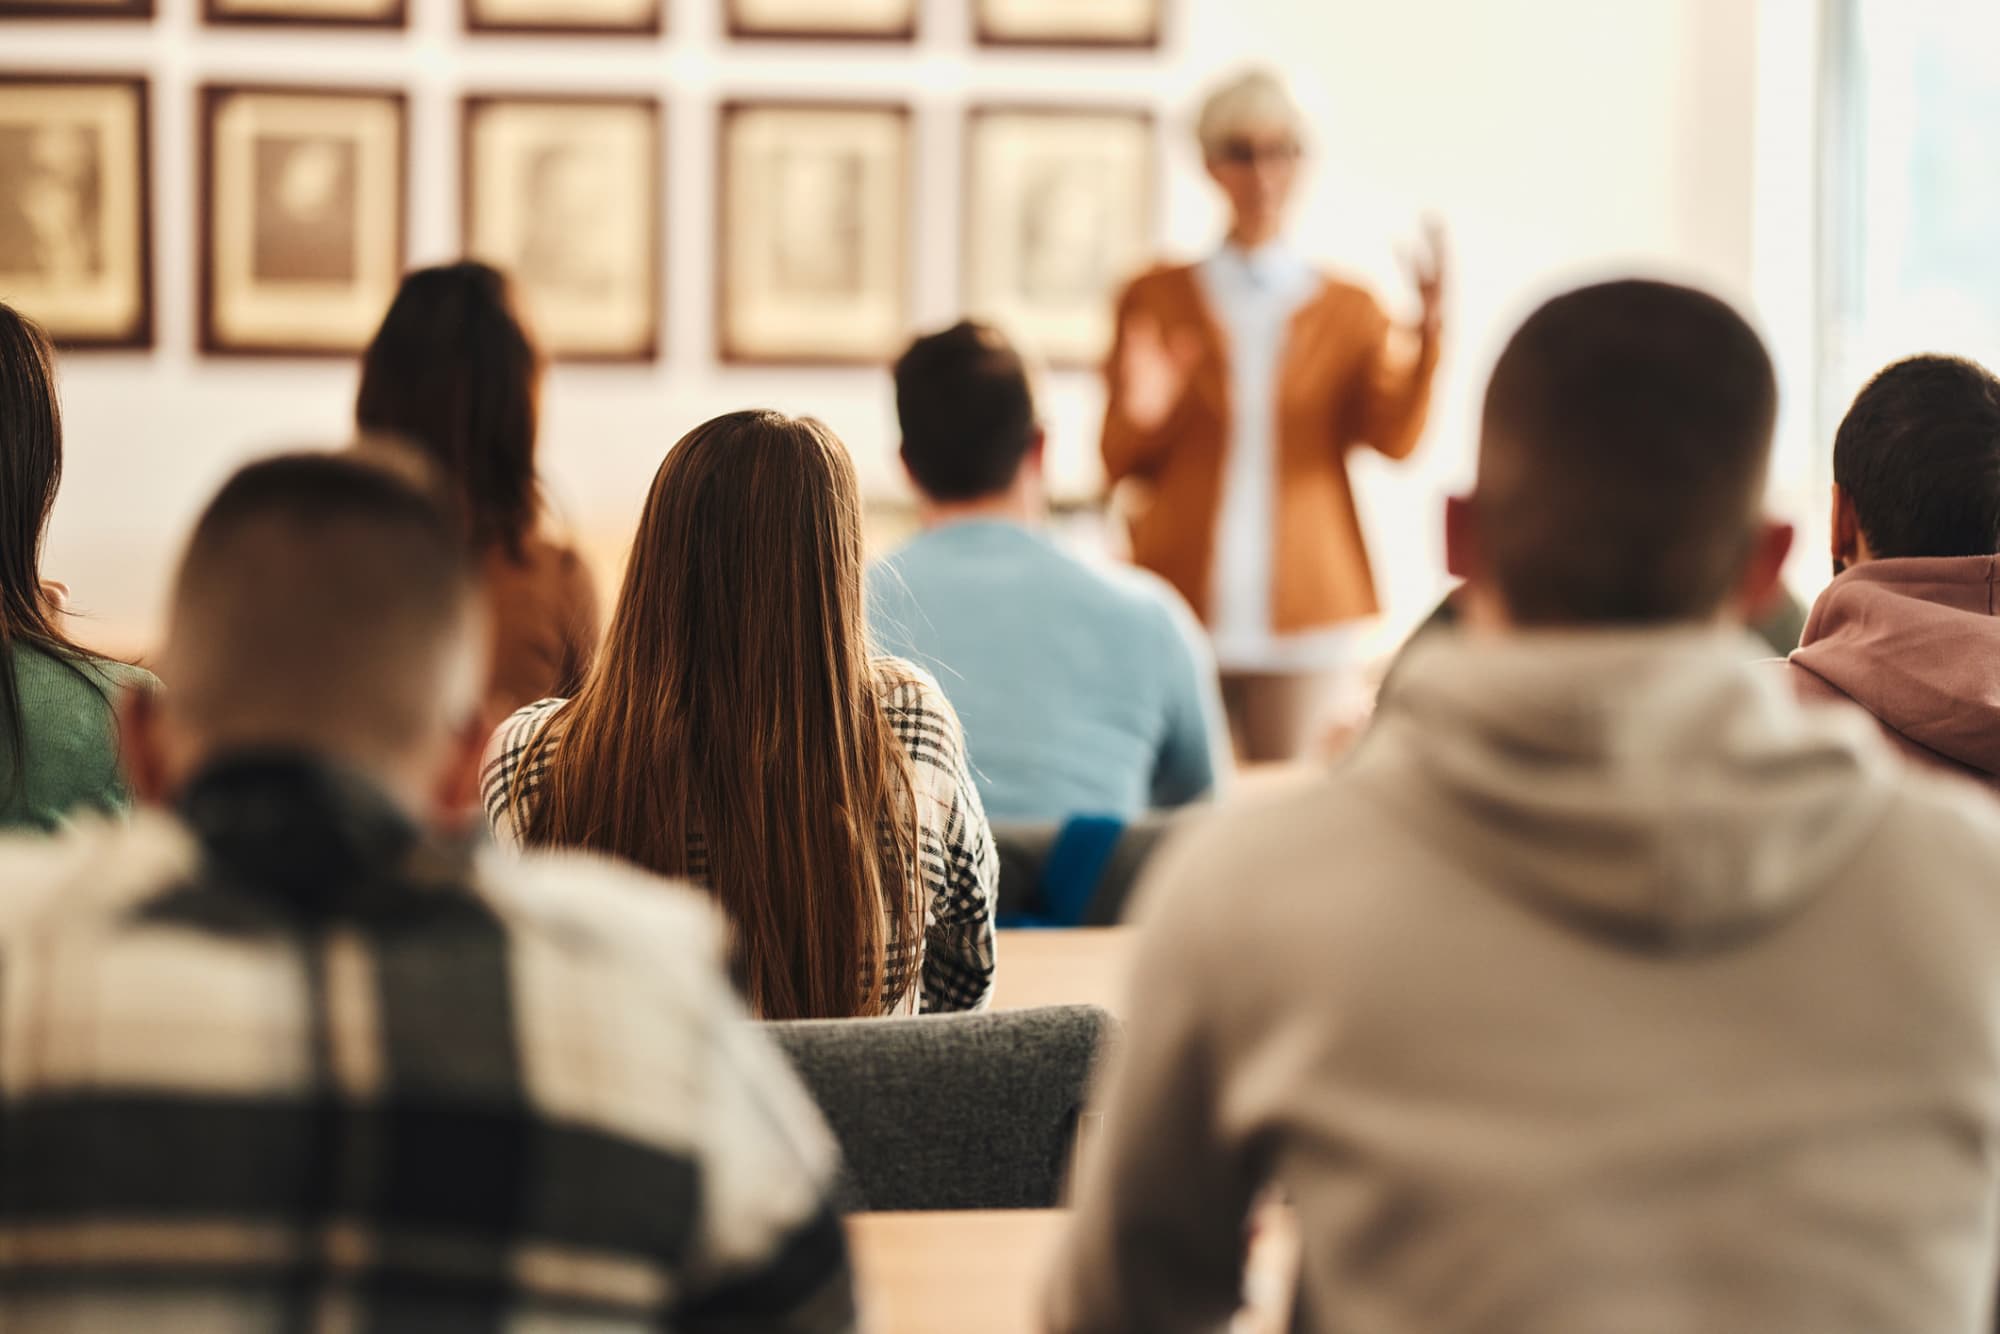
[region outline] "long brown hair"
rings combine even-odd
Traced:
[[[409,273],[365,354],[355,415],[362,432],[399,436],[428,455],[459,495],[469,536],[479,551],[497,546],[519,560],[540,508],[535,455],[543,358],[519,312],[512,286],[504,274],[484,264],[468,261]]]
[[[55,355],[49,336],[33,321],[0,302],[0,731],[4,731],[7,759],[0,796],[25,783],[26,752],[20,694],[11,659],[15,645],[24,645],[44,651],[74,670],[91,656],[67,637],[39,579],[42,550],[63,470],[63,431],[55,380]],[[101,691],[102,683],[78,671]]]
[[[542,730],[537,748],[561,737],[526,824],[524,842],[606,851],[666,875],[688,873],[692,838],[703,843],[706,881],[734,926],[749,1002],[765,1018],[843,1017],[884,1012],[902,998],[890,985],[916,986],[913,968],[890,978],[889,949],[914,960],[920,927],[915,798],[909,759],[891,729],[865,630],[861,509],[857,477],[844,445],[820,422],[753,410],[720,417],[689,432],[668,454],[654,480],[603,650],[583,689]],[[530,753],[519,768],[526,775],[542,761]]]

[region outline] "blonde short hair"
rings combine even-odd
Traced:
[[[1296,138],[1303,139],[1303,116],[1282,78],[1267,69],[1253,69],[1236,76],[1212,92],[1202,106],[1197,122],[1197,135],[1204,155],[1209,161],[1219,157],[1226,142],[1252,128],[1265,128],[1275,125],[1289,129]]]

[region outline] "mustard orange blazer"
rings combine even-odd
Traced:
[[[1412,362],[1394,356],[1391,322],[1374,298],[1362,288],[1323,277],[1319,291],[1293,317],[1281,364],[1275,447],[1277,466],[1273,544],[1272,628],[1281,634],[1307,631],[1376,613],[1378,601],[1347,474],[1346,451],[1363,443],[1396,460],[1413,452],[1424,426],[1438,349],[1432,338]],[[1232,411],[1225,335],[1213,317],[1193,266],[1156,267],[1131,283],[1118,302],[1116,341],[1106,370],[1110,394],[1101,446],[1109,483],[1133,482],[1129,516],[1134,560],[1172,582],[1205,621],[1210,619],[1210,581]],[[1193,329],[1203,350],[1182,400],[1159,429],[1141,433],[1125,417],[1119,368],[1129,332],[1150,319],[1172,341],[1179,330]]]

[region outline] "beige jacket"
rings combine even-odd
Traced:
[[[1261,1184],[1278,1182],[1298,1207],[1305,1257],[1298,1328],[1364,1334],[1969,1334],[1989,1328],[2000,1196],[2000,812],[1978,788],[1906,770],[1858,712],[1802,710],[1732,635],[1667,633],[1520,637],[1481,645],[1449,633],[1417,648],[1350,764],[1303,789],[1219,813],[1169,849],[1148,888],[1124,1069],[1103,1106],[1108,1139],[1081,1187],[1075,1237],[1052,1298],[1055,1331],[1213,1330],[1234,1299],[1244,1208]]]

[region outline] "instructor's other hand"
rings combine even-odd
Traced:
[[[1136,322],[1125,338],[1119,369],[1122,410],[1129,424],[1143,432],[1151,432],[1164,425],[1185,394],[1203,349],[1199,338],[1192,330],[1180,329],[1170,340],[1157,321],[1148,319]]]
[[[1443,226],[1434,215],[1424,218],[1420,243],[1405,250],[1404,261],[1421,302],[1420,331],[1426,339],[1434,339],[1441,329],[1446,275],[1446,244]]]

